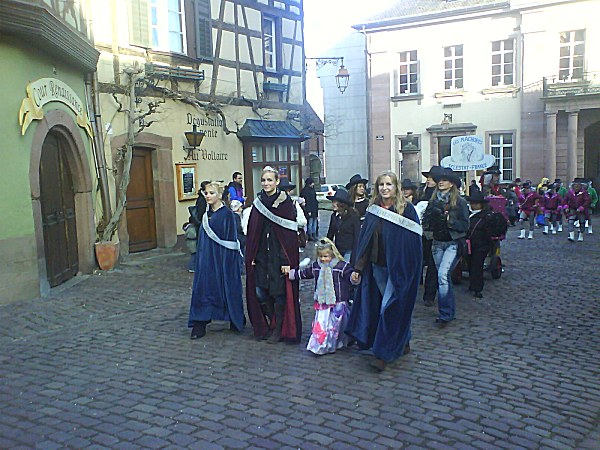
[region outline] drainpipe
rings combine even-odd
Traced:
[[[90,116],[90,120],[92,127],[94,136],[93,149],[97,172],[100,193],[103,213],[99,228],[103,230],[112,214],[109,194],[107,173],[102,131],[103,131],[101,119],[99,98],[97,76],[97,72],[87,74],[85,79],[87,100],[92,109]]]

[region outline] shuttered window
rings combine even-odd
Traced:
[[[195,7],[196,57],[206,59],[213,59],[212,33],[212,28],[210,0],[194,0]]]
[[[147,48],[151,47],[150,38],[149,9],[148,0],[128,0],[129,24],[129,31],[130,45]]]

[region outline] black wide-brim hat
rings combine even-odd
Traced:
[[[434,178],[434,175],[444,170],[441,166],[433,165],[428,172],[422,172],[422,175],[427,178],[432,177],[430,178]]]
[[[281,178],[280,184],[279,185],[279,189],[282,190],[292,190],[297,187],[296,186],[296,185],[292,183],[290,183],[288,178]]]
[[[405,190],[414,189],[414,190],[418,189],[418,186],[413,182],[409,179],[403,179],[401,185],[401,189]]]
[[[436,183],[444,179],[445,179],[455,184],[459,189],[462,185],[462,181],[457,173],[448,168],[443,168],[440,171],[430,175]]]
[[[353,206],[353,202],[351,200],[348,192],[344,190],[340,189],[338,189],[334,194],[333,196],[325,196],[328,200],[340,202],[345,204],[349,206]]]
[[[362,184],[367,185],[369,180],[362,178],[360,174],[356,174],[351,177],[351,178],[348,184],[345,185],[346,189],[350,189],[353,185]]]
[[[474,191],[472,195],[468,196],[465,197],[466,200],[470,202],[481,203],[488,203],[489,201],[481,191]]]

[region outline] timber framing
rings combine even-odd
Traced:
[[[17,36],[34,47],[42,49],[87,72],[95,72],[100,53],[94,47],[91,41],[87,39],[85,35],[69,26],[56,17],[41,4],[29,3],[25,6],[22,1],[2,0],[0,4],[0,34]]]

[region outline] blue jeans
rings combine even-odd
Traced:
[[[458,244],[454,241],[443,242],[434,240],[432,246],[432,253],[438,272],[438,295],[439,319],[445,321],[452,321],[455,317],[455,300],[451,278],[451,274],[458,262]]]
[[[389,276],[389,272],[387,267],[379,266],[375,264],[372,264],[373,277],[382,296],[380,312],[382,315],[385,308],[391,299],[393,295],[394,291],[394,287],[391,280]],[[408,337],[407,344],[409,343],[412,336],[410,328],[408,332]]]
[[[196,259],[196,253],[192,253],[191,255],[190,253],[190,257],[188,261],[188,271],[195,271]]]
[[[316,217],[311,217],[307,219],[307,235],[308,239],[316,240],[317,238],[318,218]]]
[[[382,312],[387,304],[391,298],[394,290],[392,283],[389,277],[389,273],[387,267],[379,266],[375,264],[372,264],[373,273],[373,277],[382,296],[382,299],[380,312]]]
[[[255,289],[257,299],[260,304],[267,304],[270,298],[273,298],[274,304],[285,305],[286,303],[286,295],[275,296],[271,296],[268,290],[262,287],[256,286],[256,291]]]

